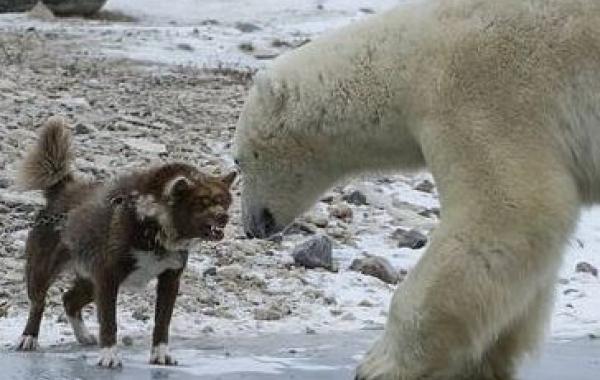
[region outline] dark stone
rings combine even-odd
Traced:
[[[330,239],[323,235],[317,235],[306,240],[295,247],[292,253],[295,265],[304,267],[309,269],[318,268],[325,268],[329,270],[333,270],[332,247],[332,243]]]
[[[412,230],[397,229],[392,235],[392,239],[397,240],[399,248],[404,248],[419,249],[425,246],[428,240],[426,236],[418,231]]]
[[[238,47],[241,51],[247,52],[251,52],[255,50],[255,49],[252,43],[250,42],[243,42],[239,44]]]
[[[435,185],[430,181],[426,179],[415,186],[415,190],[421,191],[423,192],[432,193],[435,187]]]
[[[26,12],[30,10],[37,4],[38,0],[0,0],[0,13],[17,12]]]
[[[74,134],[77,135],[82,135],[92,133],[94,130],[92,128],[85,124],[81,123],[77,123],[74,128]]]
[[[91,15],[98,12],[105,4],[108,0],[42,0],[45,5],[56,15],[65,16],[84,16]]]
[[[576,266],[576,272],[579,273],[586,273],[590,274],[595,277],[598,277],[598,269],[594,266],[593,265],[586,262],[579,262]]]
[[[203,277],[212,276],[216,276],[217,272],[217,268],[215,267],[208,267],[203,273]]]
[[[205,19],[200,22],[200,25],[205,26],[210,26],[219,25],[220,23],[218,20],[214,19]]]
[[[244,33],[249,33],[261,30],[262,28],[252,23],[246,22],[236,22],[235,24],[235,28]]]
[[[438,218],[440,218],[440,209],[438,208],[432,208],[430,209],[426,209],[422,211],[421,210],[418,214],[425,217],[430,218],[434,216],[435,216]]]
[[[179,43],[175,46],[180,50],[189,51],[194,51],[194,49],[190,44],[186,43]]]
[[[0,188],[8,188],[11,184],[11,182],[9,178],[4,177],[0,176]]]
[[[341,198],[345,201],[350,204],[356,205],[358,206],[362,205],[366,205],[368,204],[366,196],[361,192],[357,190],[356,190],[348,194],[345,195]]]
[[[349,269],[370,276],[377,278],[389,284],[393,284],[398,283],[399,277],[396,271],[388,260],[379,256],[371,256],[354,260],[353,261]]]

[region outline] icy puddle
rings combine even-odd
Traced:
[[[129,379],[171,379],[232,380],[309,379],[313,380],[338,379],[352,379],[357,361],[376,335],[372,332],[355,332],[344,334],[301,335],[278,335],[250,338],[208,339],[202,342],[176,339],[172,351],[180,362],[179,367],[163,368],[146,365],[147,353],[137,341],[133,348],[122,348],[123,369],[111,371],[94,367],[95,351],[91,350],[79,351],[72,345],[49,347],[43,353],[25,354],[4,351],[0,351],[0,365],[3,380],[39,379],[68,380],[75,379],[112,379],[116,380]],[[521,374],[521,380],[562,380],[567,379],[596,380],[600,369],[600,341],[581,341],[548,344],[539,360],[527,364]]]

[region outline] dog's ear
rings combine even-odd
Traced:
[[[237,171],[233,171],[221,178],[221,181],[229,187],[232,185],[237,176]]]
[[[192,185],[189,179],[183,176],[178,176],[168,182],[167,183],[164,190],[164,194],[169,200],[175,199],[179,197],[183,194],[190,189],[191,185]]]

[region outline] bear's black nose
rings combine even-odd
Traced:
[[[267,238],[275,233],[279,230],[275,219],[271,211],[266,208],[262,208],[258,213],[251,215],[250,219],[250,223],[246,226],[245,231],[247,238]]]

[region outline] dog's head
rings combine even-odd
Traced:
[[[228,210],[232,201],[230,188],[236,176],[236,171],[221,177],[199,175],[189,176],[185,175],[177,176],[168,181],[165,185],[163,194],[167,201],[171,224],[178,239],[186,239],[199,238],[204,240],[219,241],[225,236],[223,231],[229,220]]]

